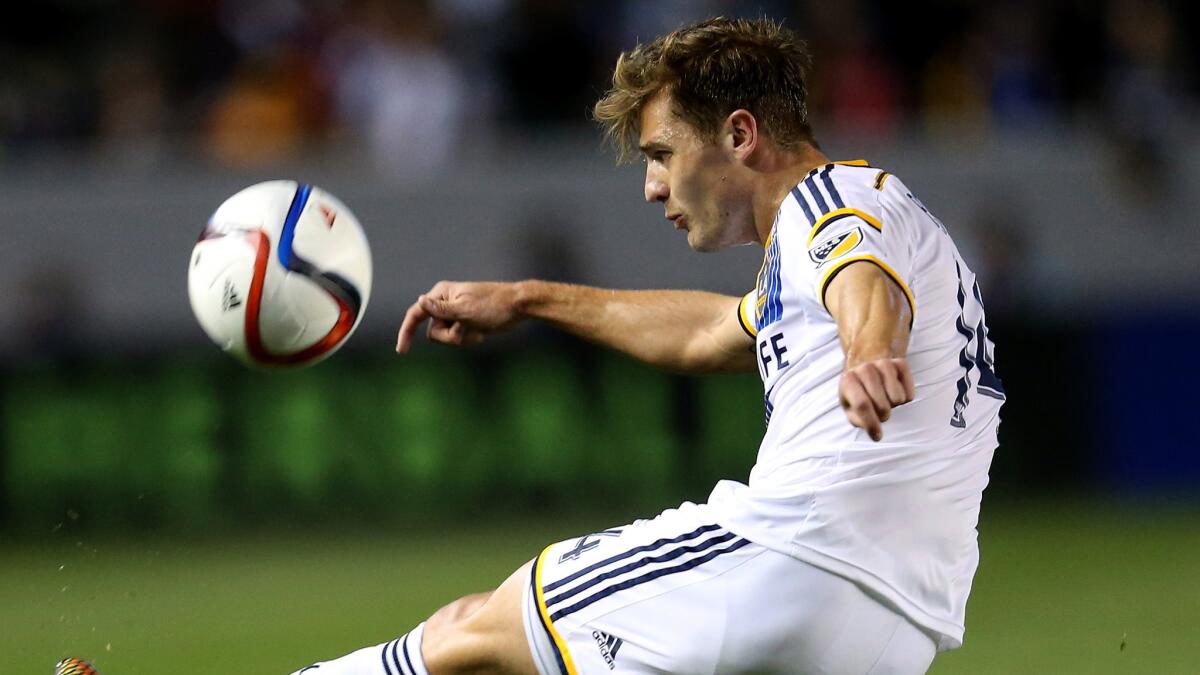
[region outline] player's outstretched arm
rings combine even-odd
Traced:
[[[397,351],[406,354],[421,323],[429,321],[427,333],[432,341],[461,346],[480,343],[488,334],[505,330],[523,319],[536,319],[664,369],[689,373],[753,371],[752,339],[742,331],[736,317],[740,298],[699,291],[663,290],[615,290],[539,281],[502,283],[454,282],[442,281],[417,299],[407,312],[398,335]]]
[[[847,358],[839,385],[840,402],[852,424],[865,430],[873,440],[880,441],[883,435],[882,424],[888,420],[894,407],[911,401],[915,397],[914,383],[906,359],[912,313],[907,297],[895,281],[874,264],[864,261],[850,264],[829,283],[824,300],[837,323],[840,341]]]

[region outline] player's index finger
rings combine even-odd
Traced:
[[[866,431],[871,438],[876,441],[882,437],[882,423],[875,405],[865,388],[860,388],[855,394],[855,398],[846,412],[851,424]]]
[[[882,427],[875,405],[870,396],[864,383],[856,373],[848,372],[843,376],[843,406],[848,419],[852,425],[864,429],[874,440],[878,440],[882,434]]]
[[[407,311],[399,331],[396,349],[399,353],[407,353],[411,346],[412,340],[416,331],[421,323],[430,317],[418,301],[411,306]]]
[[[882,423],[879,416],[872,405],[868,404],[860,407],[852,407],[847,413],[851,423],[856,426],[866,431],[873,440],[878,441],[882,436]]]

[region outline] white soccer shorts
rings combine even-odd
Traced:
[[[935,641],[903,616],[877,601],[853,582],[751,542],[717,524],[706,506],[686,503],[655,518],[553,544],[535,560],[523,609],[526,634],[540,675],[631,673],[713,674],[740,673],[905,674],[926,672],[936,652]]]

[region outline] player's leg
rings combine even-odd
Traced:
[[[501,673],[513,675],[538,675],[524,627],[522,613],[522,597],[528,591],[530,562],[516,571],[491,594],[466,597],[466,603],[443,614],[441,610],[427,622],[422,645],[422,654],[429,672],[433,675],[456,675],[462,673]]]
[[[445,606],[438,610],[425,621],[425,633],[426,637],[431,632],[439,632],[444,626],[454,624],[468,617],[484,605],[491,596],[493,592],[486,592],[465,596]]]
[[[434,613],[431,617],[408,633],[386,643],[362,649],[335,660],[310,665],[294,674],[321,675],[457,675],[461,673],[501,673],[513,675],[537,675],[523,627],[522,598],[528,587],[529,565],[525,565],[493,592],[470,595],[453,602]]]

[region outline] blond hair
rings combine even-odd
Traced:
[[[662,90],[670,94],[673,113],[692,125],[705,140],[714,139],[727,115],[740,108],[752,112],[763,132],[782,148],[792,149],[804,142],[815,144],[808,121],[806,75],[812,61],[806,43],[780,24],[769,19],[730,19],[719,17],[688,25],[620,55],[614,71],[612,88],[594,106],[593,114],[616,149],[619,161],[627,161],[637,153],[640,114],[647,101]]]

